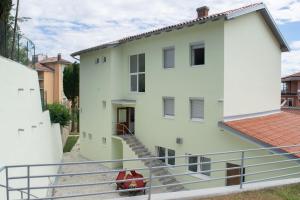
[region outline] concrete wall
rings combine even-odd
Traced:
[[[260,14],[254,13],[245,15],[230,21],[226,21],[224,29],[224,114],[225,117],[239,115],[256,113],[280,109],[280,90],[281,54],[279,44],[271,32]]]
[[[0,143],[0,165],[15,165],[22,164],[45,163],[57,163],[61,161],[62,155],[62,145],[59,124],[50,124],[50,117],[48,111],[42,112],[37,72],[24,66],[10,60],[0,57],[0,87],[3,94],[0,99],[0,134],[1,138]],[[43,168],[45,169],[35,168],[31,170],[33,174],[45,173],[47,174],[56,173],[56,167]],[[11,176],[26,175],[25,169],[16,169],[9,172]],[[32,185],[50,184],[48,179],[38,179],[35,181],[31,181]],[[24,182],[20,181],[10,183],[10,187],[24,186]],[[33,193],[40,197],[44,197],[47,191],[38,191]],[[0,188],[0,198],[5,197],[4,190]],[[17,193],[11,193],[13,198],[20,198],[20,196],[13,196]],[[4,185],[3,173],[0,182]]]

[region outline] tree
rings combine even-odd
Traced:
[[[7,48],[7,38],[6,40],[8,25],[9,21],[10,13],[12,6],[12,0],[1,0],[0,3],[0,54],[6,56],[8,55]]]
[[[64,93],[68,99],[72,104],[71,103],[72,121],[72,126],[71,131],[74,131],[75,129],[75,122],[76,118],[78,123],[79,118],[78,115],[79,111],[78,113],[79,87],[79,64],[76,62],[69,66],[64,69],[63,78],[63,85]]]

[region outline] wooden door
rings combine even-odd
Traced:
[[[230,163],[226,163],[226,166],[227,170],[226,175],[227,177],[229,176],[237,176],[237,177],[228,178],[226,180],[226,186],[237,185],[241,184],[240,183],[240,176],[239,176],[236,175],[241,175],[241,172],[240,165],[238,165]],[[245,175],[245,168],[243,168],[243,172]],[[244,181],[244,176],[243,178],[243,183]],[[230,169],[230,168],[234,168],[235,169]]]

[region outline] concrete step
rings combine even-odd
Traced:
[[[174,186],[166,187],[167,191],[174,192],[185,190],[185,189],[181,184],[180,186],[180,182],[179,184]]]

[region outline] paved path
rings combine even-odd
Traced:
[[[91,193],[95,193],[107,191],[115,191],[115,184],[107,184],[103,185],[91,186],[86,187],[68,188],[58,188],[53,191],[54,197],[71,195],[78,194]],[[115,180],[116,174],[107,174],[87,175],[81,176],[77,176],[69,177],[71,176],[62,177],[58,179],[56,185],[67,184],[93,183],[106,181],[110,181]],[[82,165],[70,165],[62,167],[60,173],[68,173],[83,172],[100,171],[111,170],[103,165],[97,164],[84,164]],[[63,162],[89,161],[88,160],[79,155],[79,142],[74,147],[72,151],[63,155]],[[113,193],[111,194],[107,194],[99,196],[94,196],[75,198],[66,198],[72,200],[86,200],[107,199],[119,197],[121,196],[117,193]]]

